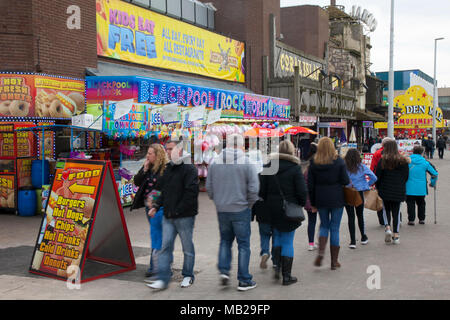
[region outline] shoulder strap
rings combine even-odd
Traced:
[[[282,191],[281,186],[279,183],[279,181],[277,175],[278,173],[274,175],[275,179],[277,185],[281,195],[283,199],[284,201],[285,199],[285,197]],[[285,172],[287,172],[291,170],[297,166],[294,166],[284,171]],[[294,185],[295,187],[295,184]]]

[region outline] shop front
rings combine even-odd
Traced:
[[[55,165],[57,138],[54,133],[49,131],[36,133],[17,130],[31,127],[52,125],[56,123],[65,124],[74,116],[84,111],[85,102],[84,97],[84,80],[43,74],[12,72],[0,74],[0,170],[3,183],[0,198],[0,211],[17,213],[23,215],[33,215],[41,209],[42,189],[47,188]]]
[[[416,140],[421,139],[432,133],[433,123],[433,97],[429,95],[423,87],[419,86],[413,86],[406,90],[404,95],[397,96],[394,100],[394,106],[401,108],[401,115],[394,123],[394,136],[400,140]],[[436,127],[438,132],[445,128],[445,122],[442,111],[438,106],[436,109]],[[380,135],[385,136],[387,135],[387,122],[375,122],[375,128],[378,129]]]
[[[165,80],[134,76],[103,77],[99,76],[87,76],[86,81],[86,93],[87,113],[92,115],[92,119],[102,123],[102,129],[105,136],[103,144],[110,147],[116,179],[119,183],[123,205],[131,204],[136,188],[132,183],[132,178],[142,165],[148,145],[154,142],[164,142],[167,138],[184,139],[186,151],[194,155],[193,161],[197,165],[200,177],[207,177],[207,165],[211,160],[211,152],[227,134],[236,133],[243,134],[251,128],[284,129],[290,117],[290,100],[235,91],[212,88]]]

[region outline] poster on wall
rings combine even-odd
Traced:
[[[34,75],[10,74],[0,74],[0,117],[33,117],[35,113],[33,100],[34,94]]]
[[[38,236],[29,271],[38,274],[64,280],[76,274],[76,279],[82,282],[134,269],[135,263],[123,214],[112,174],[112,167],[110,162],[100,161],[69,160],[58,162],[55,174]],[[97,276],[89,272],[91,278],[83,278],[86,259],[112,265],[121,266],[120,270],[112,272],[103,271],[102,266],[97,266]]]
[[[32,185],[31,175],[32,171],[32,161],[36,159],[34,158],[26,158],[22,159],[17,159],[17,177],[18,187],[31,187]]]
[[[245,82],[245,44],[241,42],[146,9],[117,0],[96,0],[97,44],[97,55],[155,67],[191,73],[236,82]]]
[[[84,92],[85,90],[84,81],[80,80],[61,79],[47,76],[36,75],[34,79],[35,92],[35,116],[38,117],[65,118],[70,118],[81,113],[85,110],[85,103]]]
[[[15,204],[15,175],[10,175],[0,174],[0,208],[5,208],[12,209],[16,207]]]
[[[0,75],[0,117],[40,117],[63,118],[70,118],[74,115],[82,113],[85,109],[84,89],[84,81],[80,79],[71,79],[35,74],[23,74],[5,73]]]

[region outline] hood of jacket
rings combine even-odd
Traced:
[[[298,165],[300,164],[300,160],[296,156],[287,154],[279,153],[272,153],[274,154],[270,154],[269,159],[272,160],[284,160],[289,161],[293,163]]]
[[[413,165],[423,164],[427,162],[427,160],[423,157],[420,155],[416,154],[412,154],[410,157],[410,163]]]
[[[218,163],[226,163],[224,164],[231,163],[229,164],[235,163],[248,163],[248,161],[246,162],[246,156],[243,150],[239,149],[230,148],[226,148],[220,153],[215,162]]]
[[[190,159],[191,155],[185,151],[183,149],[183,151],[182,155],[178,158],[174,160],[173,158],[171,161],[171,162],[173,165],[190,164]]]

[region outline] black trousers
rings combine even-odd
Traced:
[[[419,221],[424,221],[425,219],[425,211],[426,207],[425,196],[407,196],[407,203],[408,217],[408,221],[413,222],[415,221],[416,215],[416,205],[417,203],[418,211],[418,215]]]
[[[390,226],[391,224],[391,219],[393,223],[393,232],[395,233],[399,233],[399,229],[401,218],[400,208],[401,202],[383,200],[383,212],[384,222],[385,226]]]
[[[351,240],[351,244],[356,244],[355,231],[355,210],[358,221],[358,225],[361,235],[361,237],[365,236],[365,228],[363,212],[364,212],[364,195],[362,191],[361,191],[359,192],[363,202],[360,206],[356,207],[347,205],[345,206],[348,217],[348,224],[350,235]]]
[[[441,159],[443,159],[444,153],[444,148],[438,148],[438,152],[440,160]]]

